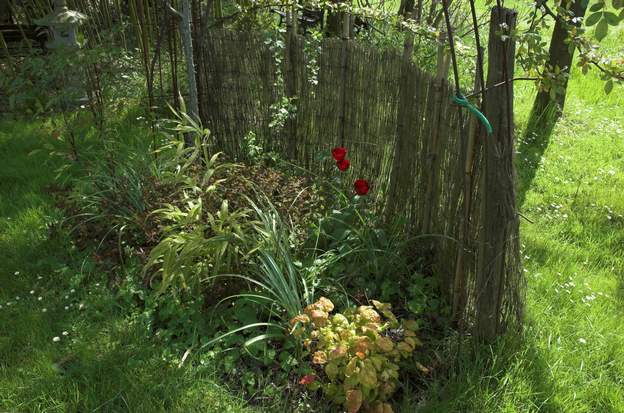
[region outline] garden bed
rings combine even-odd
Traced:
[[[284,393],[293,405],[312,402],[320,410],[337,403],[350,411],[391,411],[392,395],[402,392],[399,382],[418,382],[439,367],[431,351],[432,343],[444,335],[443,303],[437,296],[435,278],[427,274],[428,262],[396,224],[379,219],[377,207],[364,186],[343,181],[344,155],[327,153],[327,162],[338,162],[334,174],[313,176],[273,156],[261,156],[245,163],[232,163],[216,152],[209,153],[208,141],[198,138],[195,148],[185,148],[180,135],[169,133],[154,157],[114,143],[115,149],[95,144],[80,161],[88,165],[89,173],[72,177],[70,185],[57,192],[58,203],[70,218],[66,222],[81,249],[93,249],[93,258],[110,276],[109,283],[123,301],[130,302],[149,320],[147,324],[155,340],[163,342],[169,354],[177,354],[179,364],[216,364],[224,379],[256,404]]]

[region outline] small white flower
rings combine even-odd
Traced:
[[[21,273],[19,271],[15,271],[14,274],[16,276],[17,276]]]
[[[30,293],[32,295],[36,292],[33,290],[31,290]]]
[[[99,281],[98,283],[95,284],[96,287],[99,287],[100,285]]]
[[[2,307],[4,306],[0,305],[0,309],[2,309]]]
[[[44,277],[41,276],[38,276],[37,279],[40,280]]]
[[[17,296],[15,297],[16,301],[19,301],[21,299],[19,298],[21,297]]]
[[[69,299],[69,296],[67,295],[64,296],[65,299]]]
[[[69,333],[67,331],[63,331],[62,334],[63,336],[67,336]]]
[[[79,306],[79,310],[83,310],[85,307],[86,306],[82,303],[80,303]]]
[[[586,344],[588,342],[583,338],[579,338],[579,342],[582,344]]]
[[[71,289],[70,293],[75,293],[75,289]]]
[[[52,340],[54,342],[60,342],[61,338],[59,336],[55,336]]]
[[[42,301],[43,297],[42,299],[42,296],[40,296],[36,299],[39,301]]]
[[[42,311],[43,313],[47,312],[47,308],[43,308]]]
[[[69,310],[69,306],[65,306],[64,308],[65,310]]]

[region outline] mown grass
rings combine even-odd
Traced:
[[[624,95],[620,89],[605,97],[598,74],[583,75],[574,70],[566,111],[543,154],[540,146],[529,139],[518,145],[521,212],[532,222],[522,219],[521,235],[527,279],[527,322],[522,339],[504,338],[491,347],[482,347],[463,359],[449,377],[434,378],[423,400],[406,397],[396,410],[410,412],[624,412],[624,259],[624,118]],[[244,402],[215,382],[211,369],[181,368],[162,359],[163,345],[149,335],[144,326],[104,288],[106,277],[95,270],[86,254],[75,249],[62,231],[55,230],[62,217],[47,189],[53,182],[53,167],[43,153],[33,156],[26,155],[49,137],[49,128],[42,122],[0,122],[0,306],[0,411],[72,412],[101,411],[221,411],[228,412],[249,411]],[[518,132],[522,132],[534,93],[532,85],[516,85]],[[622,30],[609,36],[606,46],[616,50],[624,39]]]
[[[55,206],[49,190],[54,181],[54,166],[44,153],[28,156],[33,149],[39,148],[44,140],[51,139],[49,126],[40,122],[5,122],[0,122],[0,243],[0,387],[0,411],[19,412],[106,412],[209,411],[244,412],[244,403],[212,380],[212,372],[208,367],[204,370],[181,368],[162,359],[163,346],[151,337],[144,325],[116,300],[105,286],[107,276],[97,272],[86,254],[77,250],[63,231],[56,231],[62,214]]]
[[[527,283],[527,319],[523,337],[519,340],[505,338],[491,347],[478,349],[475,355],[462,361],[447,383],[445,378],[432,383],[425,402],[408,405],[404,411],[441,412],[624,412],[624,324],[622,320],[624,304],[624,195],[621,190],[624,186],[624,96],[621,87],[606,96],[598,73],[592,71],[584,77],[576,67],[572,74],[564,117],[557,126],[547,145],[536,142],[530,136],[518,143],[519,209],[531,222],[522,218],[521,237]],[[518,136],[522,138],[534,94],[533,85],[516,83],[516,113]],[[624,30],[620,26],[602,43],[606,50],[619,51],[624,40]]]

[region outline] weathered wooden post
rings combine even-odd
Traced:
[[[285,94],[290,104],[297,104],[300,87],[298,79],[298,61],[299,44],[297,36],[297,18],[298,8],[292,7],[287,13],[286,24],[287,22],[286,45],[286,58],[285,60],[287,64],[285,74]],[[290,159],[297,159],[297,117],[296,113],[289,113],[286,123],[287,141],[287,153]]]
[[[504,328],[504,321],[501,316],[503,301],[511,299],[504,288],[516,287],[512,282],[517,280],[519,271],[517,250],[518,240],[518,215],[516,210],[515,173],[513,162],[514,152],[513,86],[515,44],[510,34],[516,26],[517,13],[513,10],[500,7],[494,7],[491,14],[489,41],[488,69],[485,100],[485,113],[493,126],[493,135],[487,137],[483,134],[484,158],[481,181],[482,189],[481,220],[482,226],[478,259],[476,286],[476,315],[475,336],[484,341],[492,341]],[[521,302],[513,302],[513,306],[521,306]],[[503,86],[494,87],[501,82],[506,82]]]
[[[347,12],[343,13],[342,28],[342,42],[341,65],[341,76],[342,80],[341,85],[341,93],[340,97],[341,101],[340,105],[339,126],[339,143],[342,147],[345,143],[346,128],[347,118],[347,84],[349,71],[348,67],[349,61],[350,39],[351,15]]]
[[[396,137],[392,167],[390,176],[386,208],[386,216],[390,218],[401,211],[399,209],[410,201],[405,196],[405,191],[401,191],[401,183],[408,177],[412,176],[410,160],[409,139],[412,133],[409,129],[408,124],[411,106],[420,103],[413,99],[416,77],[412,62],[414,42],[414,34],[411,30],[406,33],[403,48],[402,63],[399,88],[399,103],[397,108]],[[412,18],[414,2],[410,0],[401,2],[402,12],[406,20]]]

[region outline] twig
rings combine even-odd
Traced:
[[[533,221],[524,215],[520,212],[518,211],[517,213],[519,216],[523,218],[528,222],[532,224],[534,224],[534,221]]]
[[[478,92],[474,92],[470,94],[466,95],[466,98],[477,96],[481,94],[486,91],[502,86],[515,81],[534,81],[539,80],[539,78],[533,77],[517,77],[511,79],[507,81],[503,81],[493,85],[485,88],[482,90]]]

